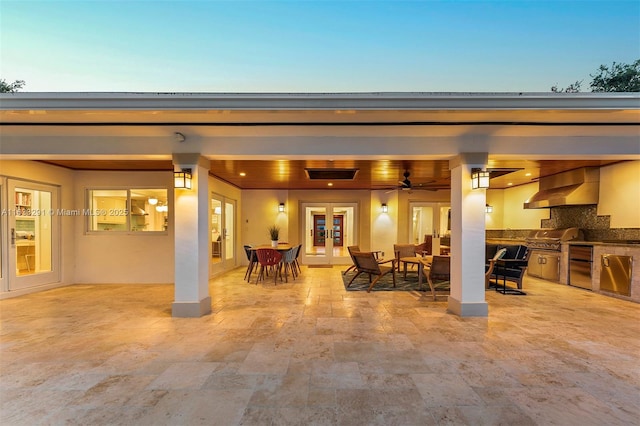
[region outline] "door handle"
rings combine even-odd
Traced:
[[[16,237],[15,232],[15,228],[11,228],[11,245],[14,246],[16,241],[15,242]]]

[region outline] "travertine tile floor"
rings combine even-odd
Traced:
[[[446,313],[446,301],[433,302],[428,294],[404,292],[345,292],[338,269],[305,269],[297,281],[275,286],[270,281],[256,285],[243,282],[243,267],[210,282],[214,314],[196,319],[177,319],[169,316],[174,287],[155,285],[79,285],[1,301],[1,425],[70,424],[97,425],[454,425],[632,425],[640,420],[640,305],[565,286],[526,278],[527,296],[506,296],[488,290],[489,318],[462,318]]]

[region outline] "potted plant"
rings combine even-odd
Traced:
[[[279,233],[280,229],[277,225],[273,225],[268,228],[268,230],[272,244],[273,247],[277,247],[278,245]]]

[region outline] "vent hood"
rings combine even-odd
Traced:
[[[546,177],[540,179],[539,184],[539,192],[532,196],[528,201],[524,203],[524,208],[529,209],[546,208],[560,206],[589,205],[597,204],[599,199],[599,168],[595,167],[586,167]]]
[[[132,205],[131,214],[131,215],[136,216],[141,216],[149,214],[147,213],[143,209],[136,205]]]

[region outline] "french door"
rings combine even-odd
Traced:
[[[13,291],[53,283],[60,281],[59,254],[60,222],[58,218],[66,213],[58,208],[58,187],[49,185],[11,179],[7,179],[2,181],[6,189],[6,199],[3,190],[2,253],[2,291]]]
[[[410,241],[415,244],[423,243],[425,234],[440,238],[445,238],[450,236],[451,228],[451,209],[449,203],[436,203],[412,202],[410,204],[411,218]]]
[[[236,223],[235,219],[236,205],[236,201],[224,197],[213,193],[210,200],[211,212],[210,233],[211,237],[210,241],[211,245],[211,261],[210,276],[236,267],[235,251],[236,237],[235,238]]]
[[[351,262],[347,249],[348,245],[357,244],[357,203],[302,203],[301,210],[305,214],[302,223],[303,228],[301,233],[304,237],[302,255],[302,262],[309,265],[336,264],[347,264]]]

